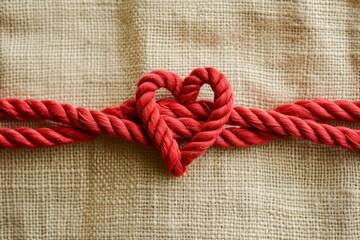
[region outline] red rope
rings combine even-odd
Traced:
[[[188,165],[213,145],[221,147],[245,147],[258,144],[263,144],[271,140],[286,136],[291,136],[301,139],[306,139],[316,143],[342,147],[353,150],[360,149],[360,131],[340,126],[333,126],[319,122],[325,120],[337,120],[353,122],[360,121],[360,101],[352,102],[342,100],[332,101],[324,99],[304,100],[281,105],[272,110],[264,110],[239,106],[233,107],[233,94],[229,83],[225,76],[212,68],[198,68],[182,81],[178,75],[171,72],[156,70],[140,78],[135,99],[128,100],[119,106],[109,107],[102,111],[88,110],[84,108],[76,108],[69,104],[61,104],[48,100],[41,101],[31,100],[5,99],[0,100],[0,119],[11,119],[23,121],[35,119],[40,120],[49,120],[63,124],[52,128],[0,128],[0,148],[34,148],[55,146],[77,142],[89,141],[102,134],[106,134],[151,147],[159,150],[168,170],[176,176],[180,176],[185,172]],[[214,92],[214,101],[196,100],[203,84],[209,84]],[[163,99],[156,101],[155,92],[160,88],[167,88],[175,99]],[[181,142],[187,142],[180,150],[179,146]]]

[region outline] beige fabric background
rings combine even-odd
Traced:
[[[151,70],[160,68],[174,71],[185,77],[194,67],[214,66],[227,75],[233,87],[236,104],[250,107],[271,108],[278,104],[305,98],[360,99],[360,5],[358,1],[316,0],[283,1],[267,0],[256,1],[186,0],[161,1],[69,0],[64,1],[20,0],[1,0],[0,5],[0,97],[50,99],[95,109],[118,104],[134,96],[138,77]],[[156,152],[121,140],[103,136],[93,142],[39,150],[0,150],[0,239],[358,239],[360,235],[360,153],[337,149],[288,138],[252,148],[224,150],[213,148],[191,165],[187,176],[177,179],[169,175]],[[212,94],[206,87],[202,92],[203,97],[212,98]],[[1,126],[19,126],[19,123],[1,122]],[[38,122],[27,126],[39,126]]]

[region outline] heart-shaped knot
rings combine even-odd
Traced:
[[[230,116],[230,113],[233,106],[233,94],[229,83],[227,79],[224,75],[213,68],[199,68],[192,71],[191,74],[182,81],[178,75],[172,72],[157,70],[145,75],[139,80],[136,95],[137,102],[136,106],[139,116],[143,123],[149,136],[155,147],[159,150],[168,170],[175,176],[180,176],[186,171],[186,167],[196,158],[203,154],[215,141],[223,129]],[[206,122],[202,125],[201,130],[194,135],[180,150],[178,143],[174,138],[172,132],[161,115],[156,102],[155,95],[155,91],[161,88],[165,88],[169,90],[177,101],[185,106],[195,102],[199,94],[200,88],[204,83],[209,84],[214,93],[214,101],[213,108]]]

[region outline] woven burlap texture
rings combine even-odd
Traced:
[[[360,4],[356,1],[321,0],[277,1],[273,0],[221,1],[150,0],[146,1],[84,0],[49,1],[35,0],[0,1],[0,98],[50,99],[98,110],[134,97],[138,78],[152,69],[164,69],[173,71],[184,77],[195,67],[213,66],[227,75],[234,91],[236,105],[269,109],[279,104],[302,99],[322,98],[360,100]],[[189,173],[181,178],[174,178],[167,172],[157,152],[119,139],[103,136],[90,143],[82,143],[47,149],[0,150],[0,239],[358,239],[360,235],[360,153],[288,138],[274,141],[265,145],[235,149],[212,148],[189,167]],[[44,123],[17,123],[2,120],[1,126],[40,126]],[[209,88],[203,87],[201,94],[202,98],[214,98]],[[160,90],[159,96],[169,95],[165,90]]]

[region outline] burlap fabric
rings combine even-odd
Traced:
[[[226,74],[233,87],[236,105],[269,109],[281,103],[302,99],[323,98],[356,100],[360,98],[360,5],[357,0],[259,1],[187,1],[183,0],[161,1],[69,0],[65,1],[19,0],[2,0],[0,4],[0,97],[49,99],[94,109],[118,104],[134,96],[138,77],[153,69],[167,69],[185,76],[195,67],[213,66]],[[167,173],[158,153],[131,143],[103,136],[92,142],[38,150],[0,150],[0,239],[358,239],[360,235],[360,153],[324,146],[289,138],[278,140],[265,145],[242,149],[224,149],[213,148],[191,165],[187,176],[176,179]],[[205,98],[213,98],[209,88],[203,88],[201,95]],[[21,126],[17,123],[2,122],[1,126]],[[40,126],[35,122],[26,126]]]

